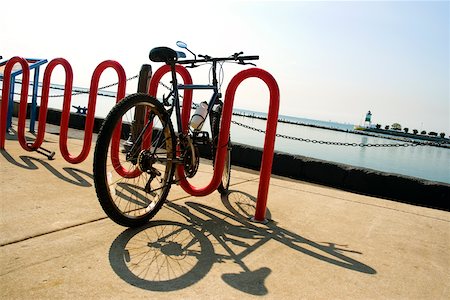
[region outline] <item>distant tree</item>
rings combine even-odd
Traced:
[[[393,123],[391,126],[392,129],[395,130],[401,130],[402,128],[400,124],[398,123]]]
[[[409,129],[409,128],[406,127],[402,129],[405,131],[403,132],[408,133]]]
[[[429,132],[428,135],[431,136],[436,136],[436,138],[438,134],[435,132]]]
[[[445,134],[446,133],[442,132],[439,134],[441,138],[445,138]]]
[[[420,134],[425,135],[428,133],[424,130],[422,130]]]
[[[390,126],[388,125],[386,125],[385,128],[385,130],[389,130]]]
[[[413,129],[413,134],[415,134],[415,136],[418,132],[418,130],[417,129]]]
[[[381,124],[376,124],[376,128],[379,129],[381,128]]]

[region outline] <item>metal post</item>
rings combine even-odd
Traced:
[[[131,149],[135,140],[137,136],[142,130],[144,125],[145,113],[145,108],[142,106],[137,106],[135,110],[135,115],[132,124],[128,139],[124,144],[125,149]],[[143,64],[140,71],[138,80],[138,84],[137,93],[148,93],[150,79],[152,75],[152,70],[151,65]]]
[[[139,73],[138,86],[137,93],[148,93],[149,84],[152,74],[152,70],[151,65],[143,64]],[[145,115],[145,111],[143,106],[137,106],[135,112],[135,117],[133,121],[132,128],[131,133],[130,131],[131,137],[131,141],[129,136],[128,142],[134,142],[135,134],[141,132],[143,127]]]
[[[151,76],[152,76],[152,70],[151,65],[145,64],[144,63],[141,67],[140,74],[139,72],[138,87],[137,92],[144,93],[148,93],[148,88]]]
[[[6,128],[9,133],[12,128],[12,117],[14,109],[14,100],[13,102],[14,97],[15,83],[15,79],[16,79],[14,75],[11,76],[10,88],[10,92],[8,98],[9,103],[9,107],[7,120],[7,124]]]
[[[30,116],[30,131],[31,133],[35,133],[36,110],[37,108],[37,93],[38,89],[39,71],[40,67],[36,67],[35,70],[33,83],[33,87],[32,100]]]

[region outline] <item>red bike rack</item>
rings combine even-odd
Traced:
[[[17,63],[21,64],[23,71],[22,87],[18,120],[18,140],[23,149],[30,151],[37,150],[41,145],[44,139],[46,122],[51,75],[55,67],[59,65],[63,66],[66,75],[63,106],[60,125],[60,138],[59,143],[61,154],[67,162],[74,164],[80,163],[86,159],[90,151],[95,117],[95,110],[99,80],[102,73],[108,68],[113,68],[116,72],[118,76],[118,90],[116,100],[117,102],[124,98],[126,86],[126,75],[122,66],[116,61],[108,60],[100,63],[94,71],[91,81],[88,108],[88,112],[86,117],[84,141],[82,151],[78,156],[74,156],[69,153],[67,145],[71,98],[73,79],[73,74],[72,69],[68,61],[62,58],[57,58],[51,61],[47,66],[44,74],[41,103],[40,107],[38,131],[36,139],[33,144],[27,144],[25,137],[25,126],[29,79],[29,69],[28,65],[24,59],[19,57],[14,57],[8,61],[5,67],[3,84],[2,99],[8,99],[11,73],[12,67]],[[8,101],[2,101],[0,116],[0,149],[4,149],[6,134],[6,119],[8,108]]]
[[[5,66],[3,82],[2,93],[2,104],[0,110],[0,149],[4,150],[5,146],[7,119],[8,109],[10,88],[11,74],[13,67],[16,63],[20,63],[23,72],[22,79],[22,84],[20,100],[19,119],[23,119],[23,124],[25,124],[26,113],[26,109],[28,94],[29,79],[30,73],[28,64],[26,60],[20,57],[14,57],[9,60]],[[19,127],[19,141],[21,145],[24,149],[29,149],[26,143],[24,136],[24,125],[21,132]]]
[[[270,100],[266,127],[266,131],[260,173],[260,178],[258,190],[256,209],[254,220],[260,222],[265,222],[265,216],[267,203],[267,199],[274,153],[274,149],[278,119],[280,96],[278,84],[272,75],[266,71],[256,68],[252,68],[240,72],[232,79],[226,90],[223,115],[219,139],[219,145],[223,145],[227,143],[228,138],[232,112],[232,107],[234,100],[236,89],[245,79],[255,77],[260,79],[266,84],[269,89]],[[225,150],[223,146],[222,149]]]
[[[68,162],[75,164],[84,161],[87,157],[91,148],[93,128],[94,126],[95,112],[99,80],[102,73],[108,68],[113,68],[116,72],[118,76],[118,89],[116,99],[117,103],[125,97],[126,83],[126,74],[122,66],[117,61],[108,60],[99,64],[94,71],[91,80],[87,115],[86,117],[84,141],[82,151],[77,157],[73,157],[68,153],[67,146],[67,134],[70,112],[70,101],[64,108],[61,120],[61,126],[60,149],[63,156]]]
[[[62,58],[52,59],[45,69],[44,75],[41,99],[39,114],[38,134],[35,141],[29,152],[40,147],[44,139],[46,123],[49,95],[51,74],[56,66],[62,65],[65,71],[65,81],[64,92],[63,109],[62,114],[63,116],[67,105],[70,110],[71,94],[73,82],[73,72],[71,66],[68,61]],[[65,129],[63,126],[63,117],[61,121],[60,134],[60,148],[62,148],[63,136],[67,139],[68,123]],[[20,127],[20,123],[24,121],[19,117],[19,129]],[[68,160],[62,151],[61,151],[65,159]],[[64,140],[64,143],[67,144],[67,140]]]
[[[260,222],[264,222],[267,203],[267,198],[273,159],[279,106],[279,89],[276,81],[271,74],[261,69],[256,68],[252,68],[240,72],[234,76],[230,82],[226,91],[218,144],[221,145],[227,145],[229,136],[234,99],[237,88],[245,79],[255,77],[260,79],[268,86],[270,95],[270,101],[262,161],[260,172],[260,178],[255,216],[254,220]],[[223,172],[227,147],[219,147],[216,156],[213,177],[208,185],[202,188],[197,188],[189,183],[184,174],[183,166],[179,165],[177,169],[177,174],[180,181],[180,186],[188,193],[194,196],[205,196],[216,190],[220,183]],[[185,90],[186,93],[184,97],[182,109],[182,124],[183,132],[187,132],[188,128],[192,103],[192,90]],[[170,72],[170,66],[166,65],[156,71],[151,80],[149,92],[151,96],[156,96],[158,85],[163,75]],[[181,75],[186,84],[191,84],[192,80],[186,68],[176,65],[176,72]]]
[[[88,113],[86,119],[83,148],[80,154],[75,157],[70,154],[67,147],[68,128],[70,113],[71,95],[73,79],[73,73],[70,64],[64,59],[60,58],[52,60],[45,69],[39,120],[38,134],[34,143],[30,145],[26,143],[25,134],[25,125],[29,78],[29,71],[27,62],[23,58],[14,57],[5,65],[2,99],[7,99],[2,102],[0,114],[0,149],[4,149],[5,141],[9,91],[11,71],[15,63],[20,63],[23,70],[23,82],[20,101],[18,132],[19,142],[24,150],[31,151],[38,149],[42,143],[44,138],[51,74],[56,65],[63,65],[66,75],[63,108],[60,126],[60,151],[67,162],[74,164],[79,163],[85,160],[89,153],[91,146],[98,86],[100,77],[104,70],[111,67],[115,70],[118,76],[118,89],[116,103],[125,97],[126,81],[126,75],[124,69],[118,62],[109,60],[99,64],[93,74],[91,81],[88,108]],[[226,91],[218,144],[223,146],[228,143],[234,99],[237,88],[247,78],[259,78],[269,87],[270,100],[260,175],[255,217],[255,221],[263,222],[265,218],[268,191],[272,166],[279,106],[279,91],[278,84],[270,73],[258,68],[252,68],[240,72],[234,76],[230,82]],[[208,185],[202,188],[193,187],[185,177],[183,166],[179,164],[177,171],[181,187],[188,193],[194,196],[205,196],[216,190],[220,183],[224,167],[226,152],[226,147],[219,147],[216,156],[213,177]],[[185,134],[188,130],[192,103],[193,90],[185,90],[183,99],[182,112],[182,129]],[[157,70],[151,79],[149,89],[149,94],[155,97],[161,78],[170,71],[170,65],[165,65]],[[117,171],[124,177],[134,177],[139,175],[138,171],[127,172],[120,164],[118,158],[113,155],[112,160]],[[192,78],[185,67],[177,65],[175,70],[182,78],[185,84],[192,84]],[[120,126],[117,126],[113,138],[113,154],[118,151]]]

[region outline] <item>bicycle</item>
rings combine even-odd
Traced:
[[[129,95],[115,105],[104,120],[99,133],[94,154],[94,182],[98,199],[105,213],[116,223],[128,227],[137,227],[146,223],[160,210],[168,195],[171,185],[178,181],[175,170],[180,163],[184,168],[185,178],[193,178],[197,172],[200,159],[198,146],[206,144],[211,145],[213,165],[215,164],[215,153],[222,147],[227,147],[224,169],[218,191],[222,194],[227,193],[230,182],[231,166],[231,141],[223,145],[218,145],[218,140],[223,104],[220,91],[221,84],[216,73],[219,66],[223,73],[223,64],[228,61],[243,65],[255,65],[247,61],[258,60],[260,56],[244,56],[242,51],[227,57],[216,58],[206,55],[197,55],[187,48],[186,44],[179,41],[177,46],[190,52],[195,58],[180,60],[180,58],[186,58],[186,54],[167,47],[158,47],[151,50],[149,55],[150,61],[164,63],[170,66],[171,80],[170,94],[159,100],[146,93],[137,93]],[[191,119],[189,130],[184,133],[182,129],[179,90],[212,90],[211,101],[201,103]],[[212,83],[204,85],[177,84],[176,64],[192,68],[207,64],[211,65]],[[211,128],[211,140],[207,131],[200,131],[208,115]],[[177,125],[175,132],[171,118],[174,112]]]

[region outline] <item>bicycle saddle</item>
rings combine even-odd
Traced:
[[[176,61],[178,56],[176,51],[170,48],[166,47],[157,47],[155,48],[154,48],[150,51],[149,56],[150,60],[154,62],[163,62],[167,63]]]

